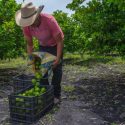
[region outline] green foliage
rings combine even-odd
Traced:
[[[24,51],[24,43],[22,32],[20,28],[20,27],[17,26],[15,22],[15,14],[16,10],[21,6],[19,5],[17,5],[15,1],[16,0],[12,0],[6,1],[7,0],[3,0],[1,1],[0,2],[0,10],[1,8],[0,15],[0,59],[12,58],[16,58],[18,56],[22,55]]]
[[[76,20],[74,21],[79,22],[75,25],[79,25],[80,29],[79,30],[79,34],[78,32],[76,33],[80,35],[79,36],[79,37],[76,37],[77,43],[85,41],[84,42],[84,47],[81,46],[80,48],[84,51],[85,50],[90,51],[96,53],[111,53],[112,51],[116,51],[120,53],[124,53],[125,46],[124,39],[125,41],[125,36],[124,32],[125,28],[125,17],[124,19],[125,13],[125,8],[124,6],[125,2],[121,0],[122,1],[114,0],[93,0],[88,3],[87,6],[84,6],[83,3],[85,1],[77,0],[73,0],[73,2],[67,5],[67,9],[68,8],[72,10],[75,10],[75,14],[73,14],[73,20]],[[79,41],[80,36],[81,32],[85,34],[81,36],[87,37]],[[76,27],[74,31],[75,33],[76,29]],[[77,4],[77,8],[76,6]]]
[[[39,51],[39,41],[34,37],[33,39],[34,51]]]
[[[66,6],[68,7],[66,8],[73,10],[74,12],[75,13],[70,16],[68,14],[58,10],[53,13],[53,14],[63,31],[65,36],[64,43],[64,52],[69,52],[71,53],[76,52],[80,54],[82,56],[84,52],[88,52],[92,54],[110,54],[114,52],[124,55],[125,53],[125,17],[125,1],[121,0],[93,0],[89,1],[85,7],[84,2],[84,0],[74,0]],[[5,1],[7,0],[1,0],[0,3],[0,59],[12,58],[23,55],[25,48],[25,43],[22,32],[21,28],[15,24],[15,18],[14,20],[16,10],[17,10],[21,7],[13,0]],[[34,40],[35,50],[38,50],[38,42],[35,38]]]
[[[53,15],[55,17],[59,24],[64,33],[65,37],[64,41],[65,45],[65,47],[64,47],[66,52],[69,51],[74,51],[74,47],[73,38],[72,40],[74,30],[72,18],[68,17],[68,14],[58,10],[54,12]]]

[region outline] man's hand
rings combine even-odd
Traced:
[[[56,58],[53,64],[53,68],[57,68],[55,67],[60,63],[60,59],[58,58]]]

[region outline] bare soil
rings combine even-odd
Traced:
[[[62,86],[70,86],[74,86],[74,90],[70,91],[66,91],[62,88],[62,101],[60,105],[59,106],[55,106],[50,112],[40,119],[37,123],[33,124],[34,125],[112,125],[112,123],[116,123],[116,125],[125,125],[125,72],[124,74],[125,65],[115,64],[110,65],[102,64],[88,65],[86,70],[80,70],[86,65],[81,65],[81,63],[73,64],[71,64],[71,66],[69,61],[65,61],[63,70],[64,69],[62,82]],[[12,79],[13,76],[18,74],[20,70],[16,69],[6,69],[4,70],[0,70],[0,125],[12,125],[9,120],[8,98],[6,97],[13,91],[12,84],[13,84]],[[21,125],[21,122],[16,124]]]

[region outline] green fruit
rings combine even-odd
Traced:
[[[30,94],[28,91],[27,96],[31,96],[31,92]]]
[[[39,82],[38,82],[34,85],[37,87],[39,87]]]
[[[40,75],[36,75],[36,79],[41,79],[43,77]]]
[[[23,100],[21,97],[20,102],[24,102],[24,98]]]
[[[26,90],[25,95],[28,96],[29,94],[28,90],[27,92]]]
[[[40,74],[41,73],[37,72],[36,71],[35,76],[40,75]]]
[[[32,105],[28,103],[27,103],[24,105],[28,108]]]
[[[25,92],[24,94],[23,92],[22,96],[26,96]]]
[[[20,98],[16,98],[16,102],[19,102],[20,100]]]
[[[21,105],[21,108],[24,102],[24,99],[20,98],[16,98],[16,106],[20,107]]]
[[[41,93],[45,93],[46,92],[46,88],[42,87],[44,88],[41,88]]]
[[[35,92],[34,94],[35,96],[39,96],[39,92]]]
[[[35,84],[37,82],[36,79],[32,79],[32,83]]]
[[[28,95],[31,96],[33,95],[34,90],[32,89],[28,91]]]
[[[38,104],[41,104],[42,102],[43,101],[39,99],[38,102]]]
[[[40,88],[36,86],[35,87],[35,92],[39,92],[40,90]]]
[[[35,76],[37,79],[41,79],[42,75],[41,72],[37,72],[36,71]]]

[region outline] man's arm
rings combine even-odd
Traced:
[[[54,67],[55,67],[60,63],[61,57],[63,53],[63,49],[64,45],[63,40],[61,36],[61,34],[60,34],[56,37],[55,41],[56,39],[57,45],[57,57],[55,61],[54,62]]]
[[[64,35],[62,31],[55,18],[53,17],[52,17],[48,20],[48,24],[50,28],[52,35],[54,39],[57,44],[57,56],[56,60],[55,60],[53,65],[54,65],[55,68],[60,62],[61,57],[63,52],[63,48],[64,44],[63,43]]]
[[[28,55],[31,55],[33,51],[33,42],[31,37],[25,36],[25,37],[27,44],[27,51]]]
[[[60,60],[63,52],[64,42],[63,44],[63,40],[60,33],[57,37],[56,41],[57,43],[57,59],[59,59]]]
[[[32,36],[28,27],[23,27],[25,28],[22,28],[24,36],[24,37],[26,40],[27,47],[27,51],[28,55],[31,55],[33,51],[33,43]]]

